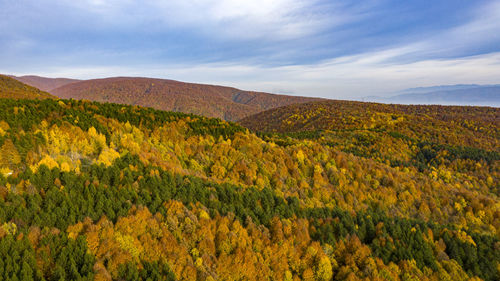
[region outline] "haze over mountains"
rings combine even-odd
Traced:
[[[318,98],[281,95],[250,91],[245,91],[230,87],[180,82],[172,80],[150,78],[128,77],[118,77],[99,79],[83,80],[63,78],[49,78],[31,75],[29,76],[9,76],[24,83],[48,92],[59,98],[108,102],[144,106],[162,110],[182,112],[220,118],[229,121],[236,121],[263,111],[288,105],[323,100]],[[486,85],[469,84],[465,85],[449,85],[429,87],[413,88],[400,91],[392,97],[384,97],[370,96],[363,99],[363,101],[384,103],[403,104],[471,105],[500,107],[500,85]]]
[[[390,97],[386,97],[370,96],[363,99],[363,101],[400,104],[430,104],[453,105],[464,105],[487,106],[500,107],[500,85],[481,85],[471,84],[469,85],[453,85],[413,88],[404,90],[399,92],[395,95]]]

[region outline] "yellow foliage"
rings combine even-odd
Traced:
[[[14,235],[17,233],[17,225],[11,222],[7,222],[9,223],[4,223],[1,227],[7,234]]]
[[[194,171],[202,171],[203,169],[203,167],[194,159],[190,159],[189,162],[189,168]]]
[[[308,268],[303,272],[302,277],[304,281],[313,281],[314,279],[314,273],[312,269],[310,268]]]
[[[62,162],[64,163],[61,163],[60,168],[62,172],[69,172],[71,169],[70,165],[66,162]]]
[[[2,120],[0,122],[0,129],[4,130],[5,131],[9,130],[10,128],[9,124],[6,122]]]
[[[91,138],[97,137],[98,135],[98,134],[95,128],[94,127],[90,127],[88,130],[88,133]]]
[[[12,170],[7,167],[1,167],[0,170],[0,174],[1,174],[5,177],[13,173],[13,170]]]
[[[20,163],[21,162],[21,158],[15,146],[11,140],[12,139],[6,139],[3,144],[0,148],[0,165],[16,165]]]
[[[97,163],[99,164],[103,164],[106,166],[111,166],[114,160],[120,157],[120,154],[116,151],[113,149],[107,148],[106,146],[105,150],[104,148],[98,158]]]
[[[123,148],[127,149],[130,153],[134,154],[138,154],[141,150],[141,148],[139,144],[135,141],[133,135],[131,134],[123,134],[120,139],[120,144]]]
[[[486,181],[488,185],[489,186],[493,186],[494,182],[493,178],[490,176],[488,176]]]
[[[302,150],[300,150],[296,153],[296,157],[299,163],[303,164],[305,157],[305,156]]]
[[[119,244],[121,248],[125,250],[132,255],[135,259],[139,258],[139,256],[142,250],[141,248],[137,247],[134,237],[133,237],[129,235],[123,235],[119,232],[115,232],[114,234],[116,240]]]
[[[72,226],[69,226],[67,229],[68,234],[68,238],[75,239],[77,238],[79,234],[82,230],[83,228],[83,224],[80,222]]]
[[[39,168],[38,167],[42,165],[46,165],[49,169],[53,169],[54,168],[59,167],[58,163],[52,158],[48,155],[45,155],[38,163],[35,168],[35,170]]]
[[[331,280],[333,274],[332,270],[332,266],[330,261],[328,257],[326,256],[322,256],[319,261],[318,268],[317,273],[316,271],[317,280]]]
[[[204,210],[200,210],[199,217],[201,219],[205,219],[209,220],[210,219],[210,215],[206,212]]]
[[[220,179],[223,179],[226,175],[227,172],[225,168],[218,164],[214,164],[211,168],[211,172],[213,177]]]
[[[202,258],[197,258],[195,262],[195,266],[198,268],[201,268],[203,266],[203,262]]]
[[[458,239],[464,242],[470,243],[476,247],[476,244],[472,238],[465,232],[461,230],[458,230],[455,234]]]

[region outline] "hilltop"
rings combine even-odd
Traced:
[[[7,76],[0,75],[0,98],[26,99],[41,99],[52,98],[50,99],[57,98],[52,95],[46,92],[40,90],[36,88],[25,84]]]
[[[9,77],[13,78],[21,82],[37,88],[43,91],[50,92],[55,89],[64,85],[75,82],[82,81],[77,79],[61,78],[51,78],[36,76],[35,75],[17,76],[9,75]]]
[[[283,133],[300,132],[319,130],[343,131],[354,130],[379,130],[392,129],[402,132],[407,132],[411,137],[422,138],[429,134],[429,138],[438,137],[435,131],[440,131],[440,134],[448,135],[447,131],[452,131],[456,129],[463,133],[462,140],[450,140],[451,142],[458,141],[465,141],[468,135],[472,134],[486,138],[498,136],[489,131],[496,128],[500,118],[500,109],[491,107],[425,105],[405,105],[336,100],[323,101],[290,105],[265,111],[242,119],[238,122],[254,131]],[[481,141],[474,144],[479,146]]]
[[[115,77],[111,78],[88,80],[71,83],[52,90],[51,93],[61,98],[84,99],[94,101],[136,105],[165,110],[189,113],[218,118],[230,121],[235,121],[252,114],[268,109],[290,104],[318,100],[314,98],[278,95],[259,92],[243,91],[235,88],[219,86],[188,83],[170,80],[147,78]]]
[[[486,179],[490,173],[498,168],[500,158],[499,139],[500,109],[488,107],[432,106],[414,105],[393,105],[346,101],[325,101],[292,105],[269,110],[243,119],[238,123],[256,132],[266,140],[283,145],[295,145],[305,140],[310,140],[353,155],[402,169],[412,168],[425,173],[430,172],[437,177],[448,178],[451,174],[456,173]],[[474,162],[483,163],[477,165],[484,165],[483,161],[489,165],[493,165],[493,169],[486,173],[460,168],[463,164],[467,166]],[[498,192],[498,185],[494,185],[494,191]]]

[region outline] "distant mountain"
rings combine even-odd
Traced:
[[[481,87],[481,85],[475,84],[458,84],[456,85],[445,85],[426,87],[419,87],[406,89],[396,92],[399,94],[407,94],[412,93],[410,94],[423,93],[427,93],[441,91],[448,91],[464,89],[468,89]]]
[[[365,101],[369,101],[386,103],[407,104],[430,104],[453,105],[466,105],[487,106],[500,107],[500,85],[486,85],[482,86],[478,85],[454,85],[452,86],[442,86],[423,88],[416,88],[404,90],[397,95],[390,97],[380,97],[372,96],[362,99]]]
[[[63,86],[70,83],[76,82],[81,80],[65,78],[50,78],[31,75],[27,76],[15,76],[9,75],[9,77],[13,78],[19,81],[29,85],[37,88],[43,91],[49,92],[56,88]]]
[[[106,102],[144,106],[162,110],[190,113],[211,117],[215,117],[230,121],[235,121],[264,110],[291,104],[320,100],[315,98],[280,95],[259,92],[243,91],[235,88],[220,86],[187,83],[170,80],[146,78],[117,77],[111,78],[88,80],[71,83],[50,91],[56,96],[67,99],[73,98],[79,100],[84,99],[93,101]]]
[[[37,99],[56,98],[48,93],[40,90],[34,87],[27,85],[12,78],[4,75],[0,75],[0,98],[26,99]]]

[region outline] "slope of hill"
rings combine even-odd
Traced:
[[[287,106],[267,111],[242,119],[239,123],[257,132],[267,140],[284,145],[289,145],[308,139],[360,157],[374,160],[400,169],[413,168],[425,173],[432,173],[437,177],[447,177],[454,173],[487,179],[490,173],[477,173],[472,170],[462,169],[463,165],[471,165],[470,161],[492,165],[494,171],[498,171],[500,156],[500,131],[498,126],[500,122],[500,109],[489,107],[469,107],[451,106],[393,105],[345,101],[324,101]],[[495,183],[493,191],[499,192],[499,184]]]
[[[445,86],[425,88],[419,88],[406,90],[401,94],[386,98],[382,97],[367,97],[363,100],[377,102],[403,104],[430,104],[453,105],[467,105],[500,107],[500,85],[491,85],[487,86],[473,85],[458,85],[454,86]]]
[[[65,78],[50,78],[31,75],[23,76],[17,76],[9,75],[9,77],[13,78],[21,82],[26,84],[37,88],[43,91],[50,92],[56,88],[60,87],[64,85],[79,81],[81,80]]]
[[[366,129],[380,129],[390,126],[404,130],[412,131],[413,136],[421,138],[426,132],[430,132],[441,128],[437,127],[433,130],[427,126],[437,126],[443,123],[447,126],[468,128],[467,123],[472,123],[484,130],[497,126],[500,119],[500,109],[492,107],[474,107],[431,105],[405,105],[336,100],[322,101],[290,105],[265,111],[243,119],[239,123],[255,131],[270,132],[295,132],[317,130],[343,130]]]
[[[238,120],[244,117],[264,110],[289,104],[317,100],[313,98],[286,96],[255,92],[242,91],[234,88],[219,86],[186,83],[170,80],[143,78],[116,77],[112,78],[89,80],[69,84],[53,90],[52,93],[61,98],[85,99],[95,101],[145,106],[157,109],[190,113],[232,121]]]
[[[56,98],[48,93],[40,90],[31,86],[27,85],[7,76],[0,75],[0,98],[28,99],[35,99]]]
[[[1,99],[0,104],[0,280],[397,280],[498,280],[500,259],[500,222],[498,134],[498,110],[490,108],[426,107],[389,106],[376,104],[324,102],[290,106],[272,111],[291,114],[286,118],[271,114],[265,121],[285,133],[255,135],[239,125],[221,120],[133,106],[72,100],[21,100]],[[401,156],[400,162],[383,160],[384,155]],[[417,127],[415,122],[428,129],[434,124],[434,130],[427,133]],[[372,134],[388,135],[382,144]],[[377,156],[370,145],[379,145],[381,155]],[[419,151],[406,160],[404,152]]]

